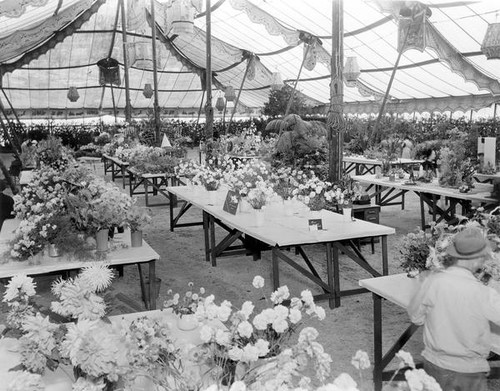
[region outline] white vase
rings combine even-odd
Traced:
[[[265,222],[265,218],[264,211],[263,209],[254,209],[254,212],[255,226],[259,227],[263,226]]]
[[[199,322],[198,321],[195,314],[186,314],[184,315],[180,315],[178,319],[177,320],[177,325],[178,329],[185,331],[190,331],[195,329],[199,326]]]
[[[349,222],[352,221],[352,206],[351,208],[347,207],[342,208],[343,216],[345,222]]]
[[[209,205],[211,205],[215,206],[217,203],[217,191],[215,190],[209,190],[208,193],[208,201]]]

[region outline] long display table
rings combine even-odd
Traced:
[[[156,309],[156,261],[160,259],[159,254],[155,251],[143,240],[141,247],[131,247],[130,238],[130,232],[126,229],[123,234],[115,234],[114,239],[115,248],[108,252],[104,262],[112,266],[132,265],[136,264],[139,270],[141,291],[144,302],[147,309]],[[21,262],[9,259],[9,247],[8,242],[14,238],[14,232],[20,221],[16,219],[11,220],[5,220],[0,233],[0,253],[4,262],[0,266],[0,278],[9,278],[21,273],[28,275],[39,275],[57,272],[66,272],[80,269],[88,264],[89,261],[71,260],[63,255],[59,257],[50,257],[45,253],[38,254],[30,260]],[[148,264],[149,280],[149,296],[146,291],[147,286],[145,277],[142,272],[142,264]]]
[[[104,154],[103,155],[102,159],[104,167],[104,173],[105,175],[109,173],[111,174],[111,178],[113,182],[117,179],[122,179],[122,186],[125,190],[127,179],[128,174],[127,169],[129,167],[129,163],[121,160],[115,157]]]
[[[378,178],[374,175],[363,175],[359,176],[353,176],[354,180],[362,184],[367,186],[367,191],[371,192],[370,197],[375,199],[377,205],[384,206],[398,204],[393,201],[408,192],[411,191],[418,195],[420,200],[421,223],[422,229],[427,229],[425,204],[431,212],[433,221],[439,222],[443,221],[449,222],[455,219],[458,205],[462,207],[462,214],[464,215],[470,211],[472,202],[484,207],[488,210],[498,206],[498,199],[491,197],[492,185],[477,183],[472,191],[465,193],[461,193],[458,189],[442,187],[438,184],[436,179],[430,183],[424,183],[418,182],[414,185],[409,184],[407,179],[398,179],[391,181],[387,177]],[[445,199],[448,205],[439,202],[441,196]]]
[[[286,263],[321,288],[324,293],[315,296],[315,300],[329,300],[330,309],[339,306],[341,297],[367,292],[363,289],[340,290],[340,278],[339,252],[343,253],[373,276],[388,275],[387,236],[396,233],[393,228],[355,219],[346,221],[342,215],[324,210],[320,214],[324,229],[313,231],[309,229],[308,215],[294,214],[290,216],[285,215],[283,209],[276,205],[267,207],[265,211],[265,224],[260,227],[256,224],[251,210],[245,213],[239,212],[234,215],[227,212],[222,209],[227,190],[218,190],[218,202],[212,204],[207,191],[201,187],[178,186],[168,188],[169,193],[202,210],[206,261],[215,266],[217,257],[223,255],[227,249],[230,255],[245,252],[244,248],[235,252],[231,245],[237,240],[241,240],[245,243],[257,241],[268,246],[272,252],[272,264],[273,286],[276,290],[280,285],[279,270],[280,262]],[[382,247],[382,271],[380,272],[373,268],[360,251],[355,241],[361,238],[370,238],[380,236]],[[305,246],[323,244],[326,252],[326,281],[323,280],[306,253]],[[216,224],[226,230],[228,234],[217,243],[215,229]],[[293,247],[305,262],[306,268],[287,253]]]
[[[342,156],[344,173],[347,174],[361,175],[368,174],[375,174],[376,166],[381,167],[383,163],[381,160],[368,158],[361,156]],[[392,167],[401,168],[406,171],[412,169],[412,166],[418,166],[424,161],[419,160],[403,158],[399,158],[391,162]]]

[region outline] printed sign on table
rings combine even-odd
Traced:
[[[239,199],[238,195],[235,191],[231,190],[229,190],[226,196],[226,198],[223,206],[223,210],[234,215],[236,214],[238,207]]]

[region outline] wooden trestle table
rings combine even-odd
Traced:
[[[347,174],[361,175],[368,174],[375,174],[375,170],[377,166],[382,166],[382,160],[368,158],[361,156],[342,156],[344,173]],[[424,161],[404,158],[400,158],[391,162],[392,167],[401,168],[406,171],[412,169],[412,166],[418,166]]]
[[[370,197],[375,198],[376,204],[381,206],[396,205],[400,202],[393,202],[396,198],[404,196],[405,193],[412,191],[419,196],[420,200],[421,224],[423,230],[429,226],[426,223],[426,210],[425,206],[426,204],[431,212],[433,221],[439,222],[442,221],[450,222],[455,218],[457,211],[457,206],[461,205],[463,216],[470,210],[472,202],[484,207],[487,211],[498,206],[498,199],[491,197],[492,185],[476,183],[476,187],[469,192],[465,193],[461,193],[458,189],[443,187],[438,184],[436,179],[430,183],[419,182],[415,185],[408,184],[408,178],[391,181],[386,177],[378,178],[374,175],[362,175],[351,177],[356,181],[367,186],[367,191],[371,192]],[[438,202],[443,196],[447,204],[446,206]]]
[[[223,204],[227,190],[218,190],[218,203],[210,204],[208,192],[200,186],[179,186],[166,188],[170,193],[177,196],[181,205],[178,216],[174,217],[174,208],[170,207],[171,217],[171,230],[182,225],[179,222],[179,216],[185,213],[188,204],[202,209],[206,260],[215,266],[217,257],[248,253],[248,249],[256,241],[263,243],[272,250],[272,264],[273,286],[275,290],[280,286],[279,271],[280,261],[289,265],[321,288],[324,292],[315,296],[315,301],[328,300],[330,308],[340,306],[342,296],[366,293],[366,289],[341,290],[340,281],[339,252],[342,252],[373,276],[388,275],[387,236],[396,233],[393,228],[356,219],[346,221],[343,215],[323,210],[321,216],[325,230],[310,231],[308,225],[309,216],[297,214],[286,216],[282,208],[277,205],[267,207],[265,211],[266,218],[264,226],[257,226],[254,220],[252,210],[233,215],[223,210]],[[380,237],[382,246],[382,272],[377,271],[370,265],[355,243],[358,238]],[[326,252],[326,282],[322,279],[304,250],[307,245],[324,245]],[[295,248],[296,253],[300,255],[305,263],[306,268],[290,257],[288,252],[291,248]],[[227,235],[217,243],[215,228],[216,224],[227,231]],[[241,240],[243,246],[231,246],[237,240]]]
[[[144,302],[147,309],[156,309],[156,261],[160,259],[159,254],[155,251],[143,240],[141,247],[130,247],[130,230],[125,230],[124,234],[115,234],[113,241],[117,245],[113,250],[108,252],[104,262],[112,266],[137,264],[140,275],[140,279],[141,291]],[[21,262],[10,259],[8,242],[14,238],[14,232],[20,224],[20,220],[16,219],[5,220],[0,233],[0,253],[4,262],[0,266],[0,278],[10,278],[20,273],[28,275],[37,275],[48,274],[56,272],[66,272],[80,269],[90,263],[87,261],[75,260],[69,259],[63,255],[59,257],[51,257],[45,252],[36,255],[29,260]],[[148,264],[149,280],[149,296],[146,291],[147,285],[142,272],[142,264]],[[121,248],[121,244],[127,245]]]

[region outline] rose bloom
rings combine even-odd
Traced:
[[[361,370],[368,369],[370,366],[370,361],[367,353],[361,350],[358,350],[353,358],[352,357],[351,363],[356,369]]]

